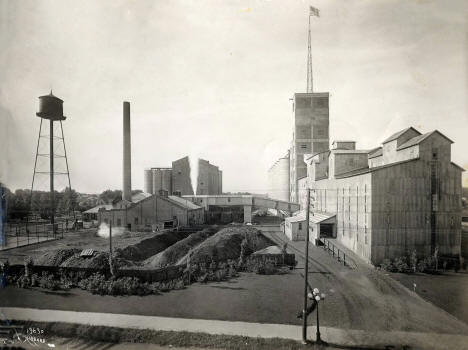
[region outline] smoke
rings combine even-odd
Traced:
[[[109,226],[105,223],[101,223],[98,230],[97,235],[103,238],[108,238],[109,236]],[[113,237],[122,235],[124,232],[125,231],[123,227],[112,227],[112,235]]]
[[[196,196],[197,193],[198,182],[199,164],[199,158],[195,156],[191,155],[190,157],[189,155],[190,175],[191,183],[193,191]]]

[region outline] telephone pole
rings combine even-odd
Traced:
[[[305,228],[306,232],[305,251],[304,275],[304,301],[303,314],[302,343],[307,345],[307,318],[308,296],[308,266],[309,244],[309,224],[310,202],[310,189],[308,185],[307,192],[306,217]]]

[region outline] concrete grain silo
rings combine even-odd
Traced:
[[[146,193],[153,194],[155,193],[153,189],[153,180],[152,169],[145,169],[144,172],[144,192]]]

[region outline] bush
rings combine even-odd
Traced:
[[[416,250],[413,250],[410,257],[410,264],[411,268],[414,273],[417,271],[417,262],[418,262],[417,258],[417,254]]]
[[[29,288],[31,284],[30,278],[29,277],[25,275],[21,275],[16,281],[17,286],[20,288]]]
[[[384,259],[380,266],[381,268],[382,269],[389,272],[393,272],[394,271],[394,267],[392,263],[389,259]]]
[[[393,266],[394,270],[401,273],[403,272],[407,272],[408,270],[408,266],[406,262],[406,258],[402,257],[398,257],[394,259]]]
[[[50,275],[46,272],[44,271],[38,281],[38,284],[40,288],[51,290],[59,290],[60,286],[59,282],[55,280],[54,275],[50,274]]]
[[[432,257],[428,257],[419,261],[417,265],[417,270],[420,272],[430,272],[434,270],[435,268],[435,263],[433,258]]]

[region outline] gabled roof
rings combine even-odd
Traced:
[[[397,150],[399,150],[413,146],[418,144],[434,134],[438,134],[444,138],[451,143],[455,143],[437,130],[434,130],[434,131],[423,134],[415,137],[409,140],[398,147]]]
[[[142,200],[151,196],[151,194],[143,192],[141,192],[134,195],[132,195],[131,200],[134,203],[136,203]]]
[[[407,160],[392,163],[386,164],[379,166],[370,168],[368,167],[354,170],[344,173],[335,176],[336,179],[340,179],[364,174],[373,172],[390,167],[395,166],[414,161],[421,159],[418,157],[419,158],[414,158]]]
[[[333,213],[321,212],[312,212],[309,216],[309,221],[313,223],[319,223],[329,219],[337,215]],[[302,210],[295,216],[286,218],[285,220],[289,222],[301,222],[306,220],[305,214],[306,214],[304,210]]]
[[[405,129],[395,133],[383,141],[382,144],[384,144],[394,140],[398,138],[410,130],[412,130],[418,134],[420,135],[421,133],[412,127],[409,127]]]
[[[113,205],[111,204],[100,204],[90,209],[85,211],[84,213],[89,214],[98,213],[98,211],[102,208],[106,209],[104,210],[109,210],[113,208]]]
[[[453,162],[451,162],[452,165],[456,167],[463,172],[466,171],[463,167],[460,166]]]
[[[357,150],[339,149],[333,149],[329,151],[334,154],[368,154],[369,152],[369,150]]]
[[[169,199],[173,201],[178,203],[180,205],[185,207],[186,208],[191,210],[198,209],[202,208],[202,207],[195,204],[189,200],[182,198],[178,196],[168,196]]]
[[[369,159],[378,157],[383,155],[383,151],[382,147],[378,147],[378,148],[371,151],[369,153],[368,157]]]

